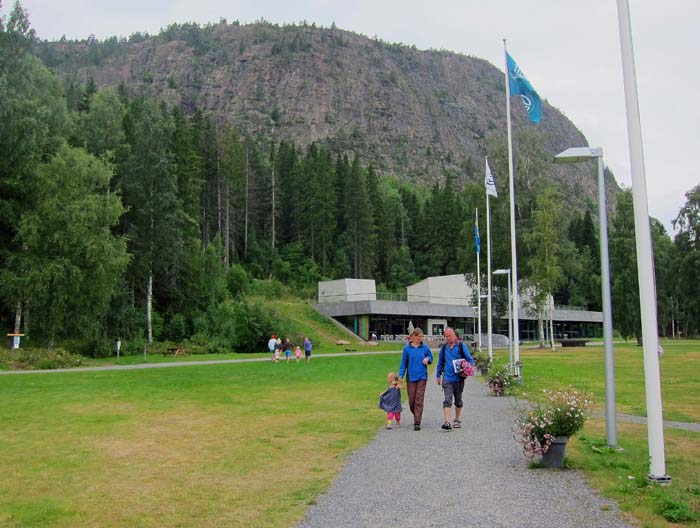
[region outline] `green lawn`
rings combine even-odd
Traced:
[[[329,485],[348,454],[370,441],[382,419],[376,407],[376,396],[383,388],[386,372],[397,368],[397,356],[346,357],[295,365],[256,363],[126,371],[0,376],[0,525],[4,527],[149,526],[229,526],[284,527],[294,525],[319,493]]]
[[[599,409],[604,407],[605,382],[603,347],[595,347],[558,349],[554,352],[547,350],[521,349],[521,359],[523,363],[523,377],[526,382],[526,390],[536,392],[555,383],[568,384],[586,388],[595,394]],[[700,407],[697,396],[700,392],[700,341],[675,341],[665,340],[661,342],[666,352],[660,358],[664,415],[666,420],[700,422]],[[642,346],[630,344],[615,344],[616,403],[619,412],[645,416],[646,405]],[[497,361],[507,361],[506,356],[499,352]]]
[[[650,486],[646,478],[649,468],[646,426],[618,422],[618,441],[623,451],[611,452],[605,448],[605,420],[590,419],[581,435],[569,442],[567,464],[582,470],[591,483],[605,495],[614,499],[644,527],[658,527],[679,526],[668,522],[669,518],[689,518],[684,525],[700,526],[700,438],[700,434],[666,428],[664,434],[667,473],[674,479],[669,487]],[[594,392],[597,409],[604,410],[604,360],[602,347],[559,349],[555,352],[527,349],[521,351],[525,384],[522,389],[530,398],[538,398],[541,389],[568,383]],[[662,376],[662,395],[665,420],[700,422],[700,341],[662,341],[666,353],[659,359]],[[616,401],[619,412],[644,416],[646,407],[642,348],[633,344],[615,344]]]
[[[293,527],[336,475],[348,454],[369,442],[384,418],[376,408],[376,396],[384,387],[385,373],[398,367],[398,355],[382,355],[274,365],[269,362],[199,366],[185,368],[0,376],[0,527],[71,527],[232,526]],[[570,441],[568,465],[581,469],[594,486],[617,501],[646,527],[670,526],[661,514],[682,516],[686,510],[697,517],[700,495],[700,434],[665,430],[667,467],[674,483],[668,488],[647,487],[645,476],[648,466],[645,426],[620,423],[618,437],[624,452],[611,454],[604,449],[604,420],[592,418],[581,436]],[[541,389],[571,382],[595,392],[598,408],[603,409],[604,382],[602,348],[549,351],[523,349],[525,389],[533,398]],[[700,341],[665,343],[666,353],[661,359],[665,418],[700,421],[697,394]],[[643,414],[644,400],[642,349],[633,345],[616,346],[618,403],[620,411]]]
[[[135,365],[133,364],[202,361],[209,361],[239,359],[270,358],[270,354],[266,352],[240,353],[198,354],[198,353],[175,357],[171,355],[164,356],[162,352],[168,345],[164,343],[158,343],[149,348],[146,358],[142,355],[121,356],[118,361],[116,357],[100,358],[83,358],[83,366]],[[344,353],[349,350],[363,352],[400,352],[403,347],[403,343],[380,343],[376,345],[360,344],[354,342],[350,345],[341,345],[329,344],[313,349],[312,358],[319,354],[327,354]],[[280,361],[284,361],[283,354]],[[294,361],[294,355],[290,361]]]

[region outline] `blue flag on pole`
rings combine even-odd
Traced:
[[[510,55],[506,53],[508,72],[510,95],[520,95],[522,99],[530,119],[534,124],[540,121],[542,113],[541,104],[541,100],[539,96]]]
[[[480,255],[480,242],[479,231],[478,226],[475,226],[474,231],[475,235],[475,239],[476,253]]]

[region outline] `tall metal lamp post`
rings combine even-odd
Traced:
[[[513,341],[512,323],[512,307],[511,274],[511,269],[498,269],[493,272],[493,275],[507,275],[508,285],[508,326],[509,348],[509,367],[512,373],[514,365],[513,350],[513,346],[512,339]]]
[[[570,148],[554,157],[554,163],[578,163],[587,161],[591,159],[597,159],[598,173],[599,240],[600,250],[602,302],[603,308],[603,329],[605,356],[605,391],[606,429],[607,445],[611,447],[617,447],[614,361],[613,332],[611,302],[608,239],[607,216],[604,181],[604,175],[603,152],[602,148],[580,147]]]

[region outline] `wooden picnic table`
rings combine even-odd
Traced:
[[[163,355],[164,357],[170,355],[174,356],[173,357],[181,355],[187,355],[187,350],[183,347],[168,347],[164,352],[163,350]]]

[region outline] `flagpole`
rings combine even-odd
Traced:
[[[491,281],[492,277],[491,262],[491,243],[490,220],[490,208],[488,188],[486,190],[486,211],[487,233],[487,287],[488,291],[487,302],[487,324],[488,340],[487,344],[488,348],[488,354],[489,360],[492,360],[493,354],[492,329],[492,286]],[[486,170],[488,173],[488,160],[486,156]]]
[[[480,248],[477,237],[476,253],[477,269],[477,279],[478,301],[478,349],[481,353],[482,345],[482,336],[481,313],[481,296],[480,273]],[[478,207],[475,210],[475,223],[476,229],[475,234],[478,238]]]
[[[617,0],[618,19],[622,60],[631,168],[633,203],[641,320],[647,414],[648,443],[650,466],[648,477],[651,482],[668,483],[672,480],[666,472],[663,416],[660,374],[658,353],[659,349],[657,317],[657,304],[654,277],[654,262],[648,210],[648,203],[637,86],[629,6],[627,0]]]
[[[513,338],[514,351],[515,371],[516,376],[520,377],[519,328],[518,313],[519,303],[517,275],[516,237],[515,222],[515,201],[512,135],[510,101],[509,70],[508,65],[506,39],[503,39],[504,49],[505,71],[506,106],[508,147],[509,186],[510,198],[510,222],[511,244],[511,268],[512,290]]]

